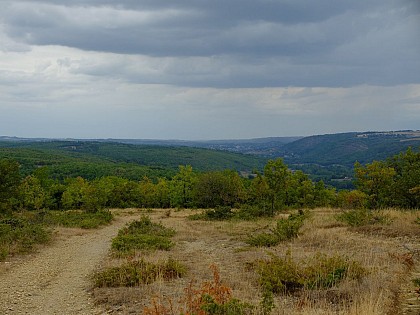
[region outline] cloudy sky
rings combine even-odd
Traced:
[[[30,0],[0,0],[0,135],[28,137],[193,139],[228,139],[273,136],[294,136],[354,131],[420,129],[420,0],[181,0],[173,1],[151,0]]]

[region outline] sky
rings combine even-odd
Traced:
[[[420,130],[420,0],[181,0],[173,1],[151,0],[30,0],[0,0],[0,136],[64,138],[120,138],[197,140],[297,136],[357,131]]]

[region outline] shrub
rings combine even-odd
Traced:
[[[167,228],[160,224],[154,223],[146,216],[142,216],[140,220],[132,222],[119,231],[118,235],[113,239],[111,247],[118,253],[123,254],[129,254],[135,250],[168,250],[175,245],[168,239],[175,234],[175,230]]]
[[[282,218],[282,219],[277,220],[276,227],[268,233],[263,233],[251,236],[245,242],[253,246],[262,246],[269,247],[274,246],[280,243],[280,242],[289,240],[298,236],[300,228],[303,226],[305,220],[309,214],[304,212],[301,209],[297,214],[292,214],[286,219]]]
[[[40,224],[32,223],[23,218],[8,217],[10,218],[6,218],[0,219],[0,261],[6,259],[10,255],[21,253],[25,253],[31,251],[36,244],[42,244],[48,242],[50,239],[51,232],[42,225]]]
[[[279,293],[292,292],[301,288],[314,289],[330,288],[334,286],[344,279],[360,279],[366,274],[366,270],[356,261],[350,261],[347,257],[343,257],[339,255],[329,256],[322,254],[317,254],[300,264],[293,260],[291,252],[287,251],[285,257],[280,257],[270,253],[272,259],[266,260],[261,260],[256,262],[256,270],[260,278],[260,285],[266,290],[275,293]]]
[[[264,291],[269,291],[274,293],[278,293],[295,290],[304,286],[304,278],[299,267],[292,259],[290,250],[288,251],[285,257],[280,257],[270,253],[271,259],[269,260],[262,260],[257,262],[257,272],[260,278],[259,281]]]
[[[216,221],[227,220],[233,218],[235,214],[232,210],[231,207],[225,206],[217,206],[216,208],[212,209],[208,209],[201,213],[197,214],[190,215],[188,218],[192,220],[205,220]]]
[[[358,209],[354,210],[344,211],[342,213],[336,216],[337,220],[345,223],[353,227],[364,226],[364,225],[383,224],[389,223],[390,219],[386,216],[377,211],[374,211],[366,209]]]
[[[297,214],[292,214],[286,219],[281,219],[277,221],[276,228],[272,231],[277,236],[280,241],[285,241],[297,237],[300,229],[304,225],[304,220],[308,217],[308,213],[304,213],[301,209]]]
[[[172,229],[166,227],[161,224],[155,223],[151,221],[150,217],[143,215],[140,220],[132,221],[127,227],[120,231],[121,234],[146,234],[159,236],[166,237],[171,237],[175,235],[175,231]]]
[[[312,289],[325,288],[331,288],[341,281],[346,277],[352,279],[361,279],[366,273],[365,269],[361,267],[360,263],[355,261],[351,261],[346,257],[341,256],[337,254],[332,256],[328,256],[324,254],[318,253],[310,259],[304,266],[304,273],[306,278],[305,287]]]
[[[97,287],[129,287],[138,286],[142,284],[149,284],[155,282],[158,278],[167,281],[176,278],[182,277],[186,272],[186,268],[176,260],[170,258],[166,261],[155,264],[142,260],[138,261],[131,261],[121,266],[111,268],[98,272],[93,276],[94,286]]]
[[[152,306],[143,308],[143,315],[156,315],[177,314],[212,315],[243,315],[250,314],[254,308],[253,306],[232,297],[232,292],[231,288],[221,283],[219,271],[215,265],[211,266],[213,273],[213,280],[210,282],[205,282],[202,284],[200,289],[194,289],[193,282],[190,282],[189,286],[185,288],[185,296],[180,300],[185,305],[176,313],[171,301],[169,300],[169,306],[164,305],[161,300],[152,300]]]
[[[244,220],[252,220],[256,218],[267,217],[271,217],[273,216],[273,212],[269,208],[257,205],[243,205],[240,209],[235,215],[236,218]]]
[[[252,246],[259,247],[270,247],[278,245],[281,242],[275,233],[261,233],[259,234],[254,235],[256,236],[249,236],[248,238],[245,242],[250,245]]]
[[[92,229],[97,228],[102,225],[105,225],[111,222],[113,218],[112,212],[105,210],[94,212],[86,212],[74,210],[70,210],[68,211],[48,211],[43,214],[43,221],[48,224],[53,225],[57,225],[67,227],[78,227],[86,229]]]
[[[358,190],[354,190],[348,191],[343,190],[338,193],[336,199],[336,206],[346,209],[363,209],[367,207],[368,201],[368,196],[363,192]]]

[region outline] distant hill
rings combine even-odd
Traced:
[[[56,177],[62,177],[78,175],[90,178],[107,175],[120,175],[126,177],[139,179],[145,176],[159,177],[172,176],[177,170],[179,165],[191,165],[196,171],[206,171],[231,169],[247,174],[251,173],[255,169],[262,169],[268,159],[257,156],[231,152],[189,147],[137,145],[114,142],[105,142],[80,140],[58,141],[39,139],[0,140],[0,158],[12,158],[18,161],[22,166],[23,173],[29,173],[39,166],[48,166]]]
[[[409,147],[420,148],[420,131],[399,131],[395,132],[387,132],[345,133],[321,135],[306,137],[282,146],[280,155],[287,161],[291,163],[316,163],[324,166],[338,164],[351,167],[357,161],[363,164],[372,162],[374,160],[383,160],[400,152],[405,150]]]
[[[195,170],[202,171],[233,169],[248,175],[254,169],[262,170],[267,160],[281,157],[293,169],[299,169],[310,175],[313,180],[321,180],[338,188],[352,188],[353,165],[357,161],[364,164],[377,160],[383,160],[409,148],[420,149],[420,131],[406,131],[372,132],[355,132],[308,136],[310,137],[278,137],[236,140],[223,140],[201,141],[133,139],[93,139],[89,140],[63,139],[54,140],[41,138],[37,139],[9,137],[0,137],[0,158],[7,156],[15,158],[23,164],[23,169],[36,167],[40,165],[48,165],[57,171],[67,168],[69,173],[75,174],[79,171],[93,178],[95,174],[114,173],[117,166],[119,174],[128,174],[127,177],[136,178],[145,174],[156,177],[174,173],[179,165],[192,165]]]

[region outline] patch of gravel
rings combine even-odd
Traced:
[[[108,254],[111,240],[122,226],[136,217],[119,217],[110,225],[97,230],[80,232],[74,235],[57,234],[57,240],[50,246],[43,248],[39,253],[11,263],[3,263],[8,265],[7,270],[0,274],[0,314],[29,314],[33,315],[58,314],[100,314],[95,308],[88,292],[90,284],[89,275],[98,267]]]

